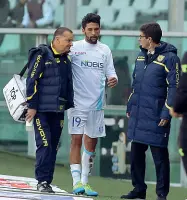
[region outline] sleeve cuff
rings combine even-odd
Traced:
[[[27,103],[27,107],[30,109],[34,109],[37,110],[37,104],[35,103]]]
[[[126,113],[130,113],[131,107],[130,103],[128,101],[127,106],[127,108]]]
[[[164,119],[171,120],[171,115],[169,114],[169,110],[167,109],[168,110],[163,110],[161,114],[161,117],[159,118]]]

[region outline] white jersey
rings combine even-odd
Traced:
[[[108,46],[98,41],[97,44],[91,44],[83,40],[74,42],[70,53],[72,65],[73,78],[74,96],[74,100],[75,108],[82,110],[100,110],[104,108],[105,102],[105,82],[106,78],[113,77],[117,77],[116,73],[114,68],[112,55],[111,51]]]

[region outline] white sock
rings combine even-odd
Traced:
[[[70,166],[73,182],[73,186],[75,186],[77,182],[80,182],[81,178],[80,179],[81,175],[81,165],[79,164],[71,164]]]
[[[91,170],[93,166],[93,160],[95,156],[95,153],[94,152],[90,152],[85,149],[84,149],[82,157],[82,168],[81,181],[83,185],[87,184],[88,182],[88,177],[91,172]]]

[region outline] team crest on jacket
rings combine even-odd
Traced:
[[[160,55],[157,57],[157,60],[160,62],[162,62],[165,57],[166,56]]]

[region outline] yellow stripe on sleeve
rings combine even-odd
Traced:
[[[31,96],[27,97],[27,100],[31,100],[36,93],[37,91],[37,81],[35,81],[34,90],[34,92]]]
[[[165,103],[166,109],[167,107],[170,111],[171,107],[167,104],[167,100]]]
[[[43,74],[43,71],[39,76],[39,78],[41,78]]]
[[[134,89],[129,96],[128,101],[129,101],[134,92]]]

